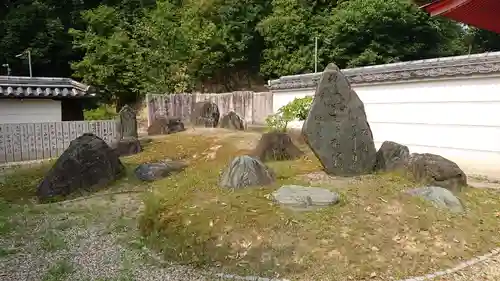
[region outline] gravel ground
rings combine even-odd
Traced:
[[[142,280],[147,281],[160,280],[164,281],[191,280],[208,280],[205,274],[189,267],[160,264],[151,258],[152,254],[141,244],[136,228],[136,216],[140,207],[138,195],[123,194],[115,196],[113,200],[102,197],[93,198],[85,201],[65,206],[60,206],[39,212],[25,212],[13,218],[17,226],[11,233],[0,237],[0,281],[49,281],[76,280],[117,281]],[[86,206],[86,211],[82,211],[82,206]]]
[[[500,280],[500,255],[496,255],[480,263],[474,265],[441,278],[435,280],[446,281],[496,281]]]

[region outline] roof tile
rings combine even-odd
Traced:
[[[395,81],[425,79],[433,79],[443,77],[452,77],[469,76],[475,74],[492,74],[496,73],[500,74],[500,52],[489,53],[421,60],[363,67],[346,69],[342,71],[352,84],[377,83]],[[270,81],[269,86],[270,90],[277,89],[295,89],[316,87],[322,73],[313,73],[297,75],[283,76],[278,79]]]

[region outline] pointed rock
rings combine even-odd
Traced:
[[[274,181],[274,173],[263,163],[259,160],[246,155],[242,156],[239,156],[233,159],[229,166],[223,174],[221,178],[220,185],[222,187],[233,188],[237,189],[252,186],[262,186],[270,184]]]
[[[335,64],[329,64],[324,71],[317,87],[311,109],[303,125],[302,132],[308,144],[320,161],[328,174],[343,176],[361,175],[372,172],[374,168],[376,157],[376,151],[371,130],[368,123],[363,103],[351,88],[347,79]]]

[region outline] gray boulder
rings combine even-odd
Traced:
[[[446,208],[453,212],[460,213],[464,211],[463,206],[459,198],[456,197],[453,193],[446,189],[441,187],[435,186],[427,186],[429,187],[424,187],[413,189],[406,192],[413,196],[418,196],[428,201],[432,202],[432,204],[439,208]]]
[[[140,142],[137,138],[133,137],[128,137],[120,140],[116,145],[115,150],[119,156],[126,156],[136,154],[142,151],[142,147]]]
[[[113,182],[125,175],[125,169],[118,156],[114,150],[106,144],[104,140],[90,133],[86,133],[70,142],[69,146],[58,159],[39,185],[37,191],[37,195],[41,202],[50,201],[53,197],[65,196],[77,192],[92,192],[106,187]]]
[[[443,187],[453,192],[460,192],[467,184],[467,179],[466,175],[457,164],[441,156],[427,153],[421,154],[413,153],[410,157],[408,167],[410,173],[412,174],[416,181],[424,184]]]
[[[218,107],[215,103],[208,101],[201,101],[203,102],[198,102],[194,105],[193,110],[191,114],[191,123],[195,126],[200,126],[210,128],[214,128],[218,126],[220,119],[220,112]]]
[[[147,132],[149,136],[168,134],[171,134],[180,132],[185,131],[185,127],[184,124],[181,119],[177,118],[172,118],[160,117],[153,120],[152,124],[148,127]]]
[[[242,156],[239,156],[233,159],[229,166],[222,175],[220,182],[221,187],[233,188],[237,189],[252,186],[264,186],[273,183],[275,179],[274,173],[263,163],[259,160],[246,155]]]
[[[233,130],[245,130],[245,123],[243,119],[235,112],[234,111],[230,111],[222,117],[220,123],[220,127],[223,128]]]
[[[376,155],[376,159],[375,170],[378,171],[384,171],[384,172],[401,170],[405,169],[409,161],[410,155],[408,147],[391,141],[385,141],[381,146]]]
[[[176,161],[166,160],[166,161],[154,163],[147,163],[141,164],[136,168],[134,172],[137,178],[143,181],[153,181],[161,179],[171,175],[173,173],[179,172],[183,170],[187,167],[187,164],[181,161]]]
[[[270,132],[262,135],[260,140],[252,154],[257,158],[262,161],[273,161],[292,160],[300,157],[304,154],[292,141],[291,137],[287,133],[277,132]]]
[[[372,172],[375,164],[376,156],[376,151],[371,130],[368,123],[363,103],[351,88],[347,79],[335,64],[329,64],[321,76],[310,111],[303,125],[302,132],[308,145],[319,159],[328,174],[343,176],[361,175]]]
[[[273,200],[282,205],[289,208],[296,210],[311,210],[335,204],[339,201],[339,195],[336,193],[323,188],[313,187],[307,187],[295,185],[286,185],[283,186],[272,194]]]

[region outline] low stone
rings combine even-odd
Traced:
[[[220,127],[223,128],[233,130],[245,130],[245,123],[243,119],[235,112],[234,111],[230,111],[221,118]]]
[[[289,208],[296,210],[311,210],[324,207],[335,204],[339,201],[339,195],[336,193],[323,188],[315,187],[307,187],[295,185],[287,185],[283,186],[272,194],[273,200],[282,205]]]
[[[127,138],[121,139],[117,144],[115,149],[119,156],[124,156],[133,155],[138,153],[142,151],[142,147],[140,142],[137,138],[133,137],[129,137]]]
[[[42,202],[58,196],[65,196],[78,191],[92,192],[104,188],[116,180],[125,175],[125,169],[118,156],[114,150],[106,144],[104,140],[90,133],[86,133],[70,142],[69,146],[58,159],[39,185],[37,191],[37,196]]]
[[[409,149],[407,146],[399,144],[395,142],[389,141],[385,141],[377,152],[376,157],[375,170],[378,171],[388,172],[393,171],[403,170],[408,164],[410,156]]]
[[[304,154],[299,148],[295,146],[290,137],[287,133],[276,132],[272,132],[263,134],[256,148],[252,154],[254,156],[262,161],[271,161],[292,160],[300,157]]]
[[[457,164],[441,156],[427,153],[421,154],[413,153],[410,157],[408,165],[408,169],[416,181],[424,184],[443,187],[453,192],[460,192],[467,184],[467,179],[466,175]]]
[[[273,183],[275,179],[274,173],[263,163],[259,160],[246,155],[234,158],[223,174],[220,180],[220,187],[233,188],[237,189],[252,186],[264,186]]]
[[[187,163],[180,161],[173,161],[167,158],[165,161],[153,163],[145,163],[141,164],[136,168],[134,172],[137,178],[143,181],[153,181],[161,179],[170,176],[171,174],[179,172],[183,170],[187,167]]]
[[[158,135],[170,134],[185,131],[185,127],[181,119],[177,118],[168,118],[162,117],[154,120],[150,126],[149,126],[147,131],[149,136]]]
[[[186,131],[184,124],[180,118],[169,118],[167,121],[167,133],[170,134]]]
[[[193,111],[191,115],[191,123],[195,126],[200,126],[210,128],[215,128],[219,125],[220,113],[218,106],[214,103],[209,101],[203,101],[201,102],[197,102],[194,106]]]
[[[460,199],[455,196],[452,192],[447,189],[437,186],[429,186],[413,189],[406,192],[413,196],[418,196],[428,201],[432,202],[432,204],[439,208],[446,208],[453,212],[460,213],[464,211],[464,209]]]

